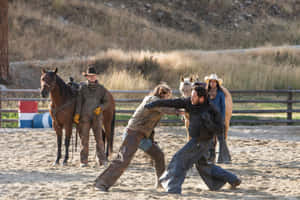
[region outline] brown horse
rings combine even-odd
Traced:
[[[56,160],[54,164],[57,165],[61,157],[62,133],[65,128],[65,157],[63,163],[65,165],[67,164],[70,140],[72,133],[73,117],[75,110],[76,99],[76,95],[70,86],[65,83],[57,74],[57,68],[53,71],[47,71],[43,68],[42,73],[40,80],[41,84],[41,96],[45,98],[50,94],[51,103],[50,106],[50,112],[52,119],[52,123],[57,135],[57,156]],[[107,156],[111,154],[113,150],[114,123],[115,119],[115,102],[110,92],[110,104],[107,109],[103,111],[103,123],[105,131],[103,135],[106,139],[107,150],[106,154]]]

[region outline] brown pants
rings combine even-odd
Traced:
[[[128,135],[125,138],[120,148],[117,158],[111,162],[110,166],[101,174],[100,174],[96,180],[96,187],[104,187],[107,189],[113,185],[123,173],[130,163],[134,155],[137,150],[141,140],[144,138],[144,134],[134,131],[128,131]],[[156,171],[157,183],[159,178],[165,170],[165,165],[164,154],[156,144],[152,142],[152,146],[145,152],[149,155],[154,162],[155,167]]]
[[[92,127],[96,143],[96,153],[99,160],[99,165],[104,164],[102,163],[106,161],[106,158],[104,150],[104,144],[102,134],[102,127],[101,116],[94,116],[93,119],[89,119],[88,117],[84,117],[81,119],[79,127],[80,127],[79,132],[79,134],[81,141],[80,162],[84,164],[88,164],[89,144],[89,132]]]

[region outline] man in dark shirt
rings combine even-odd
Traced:
[[[193,88],[191,97],[184,99],[180,98],[167,100],[159,100],[146,104],[145,107],[149,109],[156,107],[165,107],[184,108],[190,116],[189,133],[191,140],[178,151],[173,157],[165,173],[160,177],[160,181],[165,190],[169,193],[181,193],[181,187],[184,181],[187,171],[195,164],[198,171],[210,190],[218,190],[227,182],[234,188],[240,184],[241,180],[235,175],[227,171],[216,165],[207,163],[209,146],[214,135],[222,134],[223,125],[223,121],[219,112],[209,102],[207,98],[207,90],[201,87],[197,86]]]
[[[89,132],[92,128],[95,137],[96,145],[96,151],[99,162],[99,165],[105,164],[107,160],[104,151],[104,146],[102,132],[102,111],[106,109],[109,105],[109,98],[107,89],[103,85],[98,82],[96,70],[93,65],[88,67],[87,72],[82,74],[87,78],[87,82],[83,83],[79,89],[79,93],[76,100],[76,108],[74,117],[73,121],[77,124],[79,124],[79,135],[81,140],[80,165],[82,167],[88,167],[89,143]]]

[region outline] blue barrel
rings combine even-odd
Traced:
[[[46,112],[48,113],[37,114],[34,116],[33,121],[33,128],[52,128],[52,119],[49,112]]]
[[[33,126],[33,120],[19,120],[19,127],[22,128],[32,128]]]

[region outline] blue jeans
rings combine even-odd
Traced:
[[[226,170],[220,167],[213,164],[208,164],[207,161],[208,156],[208,152],[210,145],[210,141],[204,141],[198,142],[196,139],[192,138],[189,142],[182,147],[172,158],[167,169],[164,174],[160,177],[160,181],[165,190],[169,193],[175,193],[180,194],[182,185],[185,179],[187,171],[195,164],[200,175],[210,190],[217,190],[221,188],[226,182],[232,183],[237,181],[237,176]]]
[[[160,178],[160,181],[165,190],[169,193],[175,193],[180,194],[181,192],[181,188],[186,176],[187,171],[192,167],[194,163],[195,163],[203,157],[204,156],[205,158],[207,153],[208,154],[209,143],[207,142],[197,142],[197,140],[193,138],[186,144],[173,156],[171,161],[167,169],[164,173]]]
[[[238,179],[236,175],[218,166],[214,165],[212,165],[211,168],[211,175],[216,178],[223,180],[231,184],[235,182]]]

